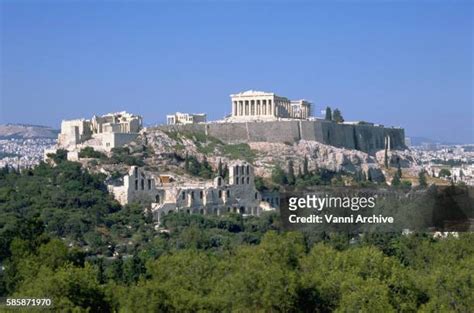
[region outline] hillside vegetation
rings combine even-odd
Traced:
[[[469,312],[474,305],[474,268],[474,234],[462,234],[458,237],[436,240],[424,235],[403,236],[398,234],[365,235],[354,241],[350,236],[339,234],[283,232],[277,215],[271,214],[249,218],[233,215],[219,217],[179,214],[167,215],[164,222],[165,232],[154,231],[149,215],[136,205],[121,207],[107,193],[101,175],[91,174],[77,163],[58,159],[58,166],[42,164],[36,168],[19,173],[4,169],[0,173],[0,296],[52,298],[56,311],[95,312],[306,312]]]

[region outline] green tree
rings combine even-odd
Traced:
[[[81,158],[94,158],[105,159],[106,157],[107,156],[103,153],[98,151],[96,151],[91,147],[85,147],[83,148],[82,148],[78,155],[80,159]]]
[[[201,164],[200,163],[199,176],[207,179],[212,178],[213,174],[213,170],[208,161],[207,162],[207,157],[206,159],[205,155]]]
[[[221,159],[219,159],[217,170],[217,175],[223,177],[224,175],[223,169],[223,165],[221,161]]]
[[[126,259],[123,263],[123,280],[128,284],[136,283],[142,274],[143,275],[145,272],[145,266],[142,260],[135,254],[133,256]]]
[[[428,185],[427,183],[426,172],[423,170],[418,173],[418,180],[419,186],[423,188],[427,186]]]
[[[402,178],[402,171],[400,163],[400,161],[398,161],[397,164],[397,174],[399,178]]]
[[[295,176],[294,169],[294,165],[292,160],[291,159],[288,163],[288,171],[287,180],[288,184],[293,185],[294,185],[296,177]]]
[[[62,162],[67,160],[67,155],[68,151],[64,149],[60,149],[56,150],[56,153],[51,153],[47,155],[50,158],[54,161],[54,163],[58,164]]]
[[[401,180],[398,172],[396,172],[393,177],[391,182],[391,186],[397,187],[401,185]]]
[[[343,119],[341,111],[339,109],[335,109],[332,116],[332,120],[336,122],[336,123],[340,123],[344,122],[344,119]]]
[[[412,185],[412,183],[410,181],[406,180],[402,180],[400,185],[403,189],[407,190],[411,189]]]
[[[264,182],[263,178],[259,176],[255,176],[254,183],[255,181],[255,186],[258,191],[265,191],[263,190],[267,189]]]
[[[354,279],[346,279],[343,285],[351,285],[342,287],[347,291],[342,292],[341,299],[335,312],[396,312],[396,311],[390,302],[389,289],[387,285],[375,279],[369,279],[365,280],[361,278]]]
[[[221,262],[219,274],[220,278],[218,287],[213,289],[212,298],[221,299],[223,307],[229,307],[238,312],[264,312],[281,311],[285,312],[297,310],[296,303],[298,296],[298,278],[297,269],[299,260],[304,254],[304,241],[301,234],[293,233],[288,233],[284,235],[278,235],[273,232],[268,232],[264,237],[260,245],[253,247],[239,247],[234,254]]]
[[[18,289],[12,296],[17,297],[52,298],[52,300],[55,310],[60,311],[90,312],[106,312],[110,310],[109,306],[104,293],[97,280],[95,270],[91,265],[87,264],[83,267],[76,267],[68,264],[55,271],[45,266],[40,267],[37,275],[33,277],[29,277],[20,285]]]
[[[440,177],[451,177],[451,173],[448,169],[444,168],[442,169],[441,169],[438,175]]]
[[[227,164],[225,164],[223,168],[223,178],[227,181],[228,181],[229,175],[229,170]]]
[[[277,165],[273,168],[271,175],[272,179],[272,180],[275,184],[279,185],[283,185],[287,184],[288,181],[285,173],[281,167]]]
[[[308,163],[309,163],[307,156],[304,157],[303,166],[303,176],[308,176],[309,172],[309,167]]]
[[[188,153],[186,151],[185,158],[185,169],[188,173],[189,171],[189,163],[190,165]]]
[[[325,120],[331,121],[332,119],[333,121],[332,115],[332,111],[330,107],[328,106],[326,109],[325,116]]]
[[[370,167],[367,171],[367,181],[371,182],[372,180],[372,173],[370,169]]]

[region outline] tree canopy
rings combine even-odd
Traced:
[[[247,217],[237,214],[218,216],[177,213],[166,215],[162,225],[167,231],[156,231],[148,214],[137,204],[121,206],[111,198],[104,185],[102,175],[91,174],[76,163],[57,158],[57,166],[42,164],[31,170],[22,171],[0,170],[0,296],[52,298],[55,310],[69,312],[276,312],[469,312],[474,306],[473,282],[474,278],[474,234],[468,233],[442,239],[434,239],[428,234],[364,234],[324,233],[308,231],[284,232],[278,214],[267,212],[258,217]],[[306,178],[296,177],[295,181],[314,178],[313,173],[307,173]],[[326,180],[330,174],[318,171],[319,178]]]

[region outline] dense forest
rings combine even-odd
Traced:
[[[211,216],[172,214],[166,216],[162,230],[156,230],[149,215],[138,205],[120,206],[107,192],[103,176],[89,173],[78,163],[65,161],[63,156],[56,156],[56,166],[44,164],[20,173],[9,169],[0,170],[0,296],[51,298],[56,311],[94,312],[395,312],[471,312],[474,304],[474,235],[469,233],[443,239],[433,239],[429,234],[363,234],[357,237],[333,233],[283,232],[277,214],[267,213],[259,217],[244,218],[239,215]]]

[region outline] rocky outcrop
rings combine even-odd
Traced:
[[[301,140],[295,143],[263,142],[252,142],[248,144],[254,155],[253,162],[257,176],[269,177],[273,168],[277,164],[287,171],[291,160],[296,174],[299,168],[303,169],[304,159],[308,158],[308,167],[310,171],[317,169],[325,169],[336,172],[352,173],[363,172],[374,181],[384,181],[384,149],[372,155],[361,151],[336,147],[309,140]],[[151,167],[169,168],[176,171],[182,170],[182,161],[186,154],[195,156],[201,161],[205,158],[216,169],[219,162],[226,163],[231,161],[230,156],[224,153],[226,144],[214,138],[205,136],[201,137],[192,133],[168,132],[154,128],[143,130],[138,138],[130,147],[134,151],[146,150],[150,152],[147,157],[146,162]],[[390,164],[394,166],[399,161],[402,167],[409,167],[416,161],[408,150],[406,151],[389,151]]]
[[[351,149],[372,153],[385,147],[386,138],[390,138],[390,144],[393,149],[406,149],[404,141],[404,130],[400,128],[385,127],[381,125],[377,125],[370,123],[337,123],[320,119],[310,120],[301,120],[284,119],[276,121],[228,122],[221,122],[179,125],[164,125],[151,128],[172,131],[195,133],[204,133],[214,137],[228,144],[262,142],[288,143],[293,144],[302,140],[315,141],[320,143],[342,148]]]
[[[274,164],[279,164],[283,169],[287,170],[290,159],[293,163],[296,174],[299,168],[303,168],[305,157],[308,159],[308,167],[310,171],[318,168],[338,172],[355,173],[361,170],[365,172],[370,171],[373,178],[383,180],[383,175],[379,168],[375,158],[366,153],[359,151],[339,148],[322,144],[318,142],[302,140],[292,145],[277,143],[250,143],[251,148],[255,150],[259,156],[257,161],[255,162],[257,174],[261,176],[270,176]]]
[[[414,167],[412,166],[418,162],[410,150],[392,150],[387,152],[387,157],[388,165],[392,167],[398,167],[399,164],[401,168],[407,168]],[[385,150],[381,150],[376,152],[375,156],[378,163],[385,164]]]

